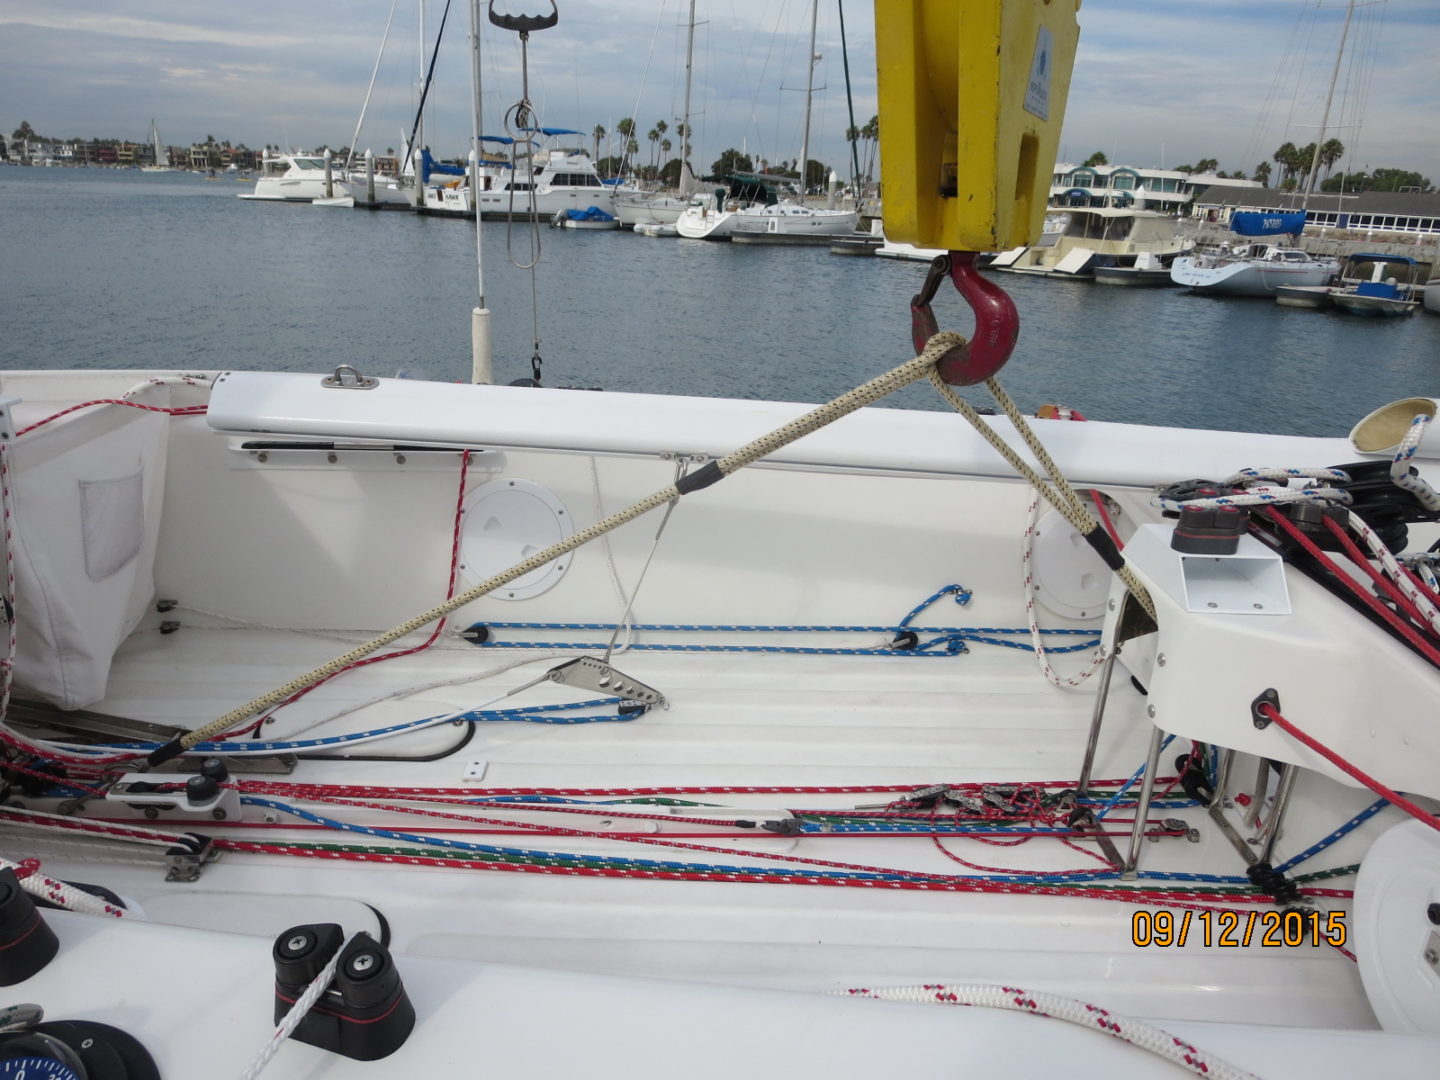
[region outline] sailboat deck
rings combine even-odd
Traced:
[[[365,903],[387,914],[401,953],[588,971],[813,990],[944,981],[1032,983],[1138,1014],[1355,1028],[1373,1026],[1353,963],[1331,948],[1134,947],[1131,940],[1133,905],[1054,896],[598,877],[405,867],[229,853],[188,886],[164,886],[155,867],[107,868],[107,881],[142,902],[152,919],[259,934],[309,919],[373,922]],[[487,722],[453,755],[429,762],[301,760],[285,781],[347,785],[465,787],[477,798],[501,789],[894,787],[900,792],[811,794],[734,791],[686,797],[760,817],[785,811],[880,805],[933,783],[1065,781],[1077,772],[1094,697],[1050,688],[1028,653],[977,645],[968,654],[945,659],[632,652],[615,656],[616,668],[663,691],[671,705],[626,722],[558,726]],[[177,633],[161,635],[153,618],[121,648],[101,712],[191,727],[347,647],[307,633],[211,626],[192,616]],[[1095,858],[1043,836],[1009,848],[958,838],[875,836],[785,836],[657,825],[660,834],[640,835],[709,847],[706,851],[597,838],[477,832],[468,841],[524,848],[755,868],[804,865],[747,854],[757,852],[944,876],[980,873],[950,860],[943,849],[979,866],[1024,873],[1102,868]],[[381,704],[313,734],[354,730],[472,707],[528,681],[574,651],[519,655],[480,650],[450,637],[428,651],[341,676],[286,710],[277,726],[296,730],[343,707],[410,687],[466,677],[476,680]],[[1173,836],[1142,844],[1141,870],[1241,875],[1240,858],[1198,808],[1155,810],[1199,828],[1198,843]],[[1143,760],[1150,731],[1139,692],[1117,677],[1095,767],[1097,778],[1127,778]],[[1369,801],[1318,779],[1299,790],[1296,804],[1325,803],[1280,843],[1282,857],[1297,852]],[[203,821],[195,830],[240,839],[364,840],[275,825],[234,828]],[[426,756],[456,741],[448,726],[353,751]],[[500,704],[506,707],[575,698],[577,691],[542,684]],[[455,822],[405,817],[396,822],[370,822],[442,836]],[[1349,836],[1323,855],[1325,867],[1346,862]],[[618,826],[603,818],[560,825],[601,831]],[[68,866],[59,851],[51,865],[85,879],[84,863]],[[219,894],[247,899],[206,912]],[[1084,656],[1055,659],[1078,670]]]

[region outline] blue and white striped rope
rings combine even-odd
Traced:
[[[1361,811],[1318,842],[1274,868],[1277,873],[1285,873],[1332,845],[1366,821],[1390,805],[1388,800],[1380,799]]]
[[[761,867],[591,855],[475,843],[402,830],[380,828],[329,818],[274,799],[243,795],[241,803],[267,807],[328,828],[389,840],[495,856],[561,860],[606,868],[638,868],[662,871],[754,875],[779,878],[807,878],[920,882],[941,880],[992,881],[1016,884],[1054,884],[1111,880],[1121,876],[1118,869],[1057,873],[1020,873],[936,876],[884,871],[855,871]],[[1218,884],[1249,884],[1243,877],[1163,872],[1140,872],[1139,879]]]

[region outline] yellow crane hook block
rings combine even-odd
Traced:
[[[891,240],[953,251],[997,251],[1033,243],[1038,237],[1048,196],[1079,32],[1076,16],[1081,0],[875,0],[879,111],[885,232]]]

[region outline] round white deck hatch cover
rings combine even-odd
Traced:
[[[1369,1003],[1385,1032],[1440,1033],[1440,924],[1430,921],[1430,911],[1440,903],[1440,835],[1420,821],[1406,820],[1389,828],[1377,838],[1363,857],[1353,893],[1351,946],[1358,955],[1358,970]]]
[[[464,499],[460,549],[461,578],[472,586],[573,535],[572,519],[562,501],[545,486],[523,479],[500,479],[478,487]],[[493,591],[489,596],[503,600],[523,600],[543,594],[562,579],[573,555],[567,554]]]
[[[1063,617],[1075,619],[1099,619],[1103,617],[1112,572],[1078,532],[1057,511],[1051,510],[1042,516],[1037,523],[1032,552],[1032,569],[1036,599],[1048,610]]]

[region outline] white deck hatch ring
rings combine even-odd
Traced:
[[[1038,519],[1034,541],[1032,570],[1037,600],[1048,610],[1063,617],[1080,620],[1093,620],[1103,617],[1111,578],[1111,571],[1077,531],[1055,511],[1051,510]]]
[[[476,488],[464,498],[460,548],[461,578],[472,586],[573,535],[573,521],[562,500],[546,487],[525,479],[498,479]],[[522,600],[539,596],[555,586],[564,576],[573,556],[568,554],[493,591],[490,597],[503,600]]]

